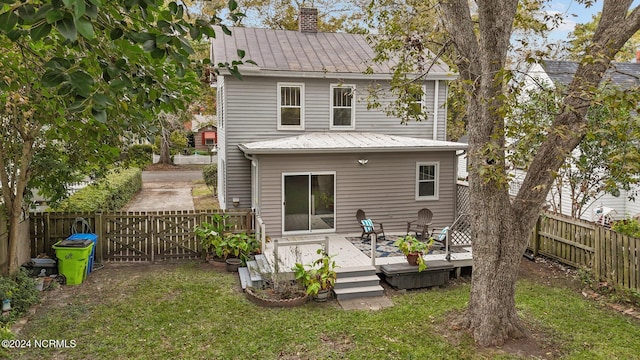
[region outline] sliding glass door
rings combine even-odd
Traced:
[[[283,174],[283,232],[327,232],[335,230],[335,173],[300,173],[298,174]]]

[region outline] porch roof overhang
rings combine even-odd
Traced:
[[[468,145],[464,143],[383,134],[360,132],[318,132],[276,139],[238,144],[239,149],[248,155],[273,154],[326,153],[395,152],[438,151],[454,151],[467,149]]]

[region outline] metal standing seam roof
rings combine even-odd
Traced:
[[[245,50],[245,59],[251,59],[257,63],[257,68],[253,66],[254,70],[280,71],[318,73],[339,73],[362,74],[370,65],[374,74],[392,74],[392,67],[395,63],[391,61],[387,64],[378,64],[371,61],[376,54],[364,35],[358,34],[317,32],[313,33],[286,30],[234,27],[230,27],[233,36],[227,36],[218,28],[215,34],[219,35],[212,39],[212,64],[231,62],[238,59],[237,49]],[[455,77],[446,64],[438,59],[428,74]],[[242,70],[251,69],[252,65],[245,65]]]
[[[398,152],[421,151],[451,151],[467,149],[468,145],[463,143],[416,138],[401,136],[372,133],[348,132],[318,132],[276,139],[238,144],[239,149],[248,155],[257,154],[317,153],[354,153],[366,151],[371,152]]]
[[[602,83],[608,83],[625,88],[630,88],[640,86],[640,63],[612,63],[611,68],[607,70],[603,78]],[[570,61],[544,60],[541,65],[552,82],[561,84],[566,86],[570,84],[578,67],[578,63]]]

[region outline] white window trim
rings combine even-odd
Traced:
[[[304,130],[304,126],[305,101],[305,88],[304,83],[298,83],[279,82],[277,85],[277,130]],[[300,87],[300,125],[282,125],[281,120],[281,87]]]
[[[426,84],[423,84],[421,87],[422,91],[422,95],[420,101],[419,100],[420,106],[420,111],[423,112],[426,110]]]
[[[330,107],[329,111],[330,117],[330,122],[329,126],[330,130],[355,130],[356,112],[356,101],[357,103],[356,94],[356,88],[355,84],[330,84]],[[338,126],[334,125],[334,119],[333,112],[334,108],[333,99],[334,99],[333,92],[335,88],[351,88],[353,93],[351,104],[351,126]]]
[[[415,200],[439,200],[439,179],[440,175],[439,162],[416,162],[415,186]],[[435,173],[434,196],[419,196],[419,186],[420,182],[419,178],[420,174],[420,166],[435,166]]]

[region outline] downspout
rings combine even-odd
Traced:
[[[262,245],[262,251],[264,252],[266,244],[266,234],[265,225],[257,211],[254,205],[254,199],[260,195],[258,194],[254,194],[254,191],[258,192],[258,187],[257,182],[259,177],[258,174],[259,169],[258,166],[258,158],[254,155],[250,155],[243,151],[243,154],[245,158],[251,161],[251,167],[255,166],[255,173],[251,171],[252,176],[251,183],[251,203],[252,211],[254,214],[254,223],[253,225],[255,230],[259,231],[260,240]]]
[[[433,120],[434,118],[433,125],[433,138],[434,140],[438,140],[438,133],[437,135],[438,128],[438,111],[439,105],[438,107],[439,89],[439,80],[435,80],[434,85],[434,104],[433,115],[434,113]]]

